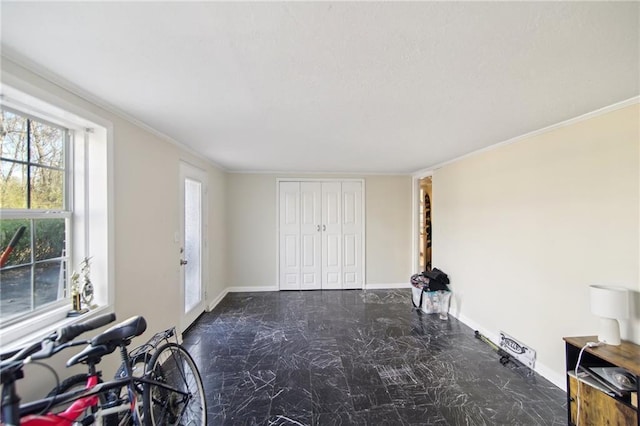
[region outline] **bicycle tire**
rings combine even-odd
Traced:
[[[78,389],[86,389],[89,374],[77,374],[72,376],[71,376],[64,380],[47,394],[46,398],[52,397],[72,391],[74,388]],[[109,400],[109,396],[105,392],[98,394],[99,405],[103,405]],[[55,406],[57,412],[65,410],[72,402],[60,404]],[[86,411],[87,415],[88,415],[95,411],[96,407],[92,407]],[[109,425],[114,424],[107,419],[104,425]],[[103,383],[102,379],[98,379],[98,383]]]
[[[72,376],[71,376],[64,380],[57,386],[52,389],[46,396],[48,398],[52,397],[71,391],[75,387],[86,388],[88,378],[88,374],[77,374]],[[99,383],[103,381],[100,379]]]
[[[179,393],[152,383],[145,383],[143,395],[143,416],[144,424],[148,426],[187,425],[205,426],[207,421],[206,402],[202,380],[196,365],[189,353],[180,345],[173,343],[168,343],[161,346],[154,354],[149,362],[147,369],[149,379],[159,382],[179,391],[188,393],[185,400]]]

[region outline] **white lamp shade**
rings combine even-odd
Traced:
[[[618,319],[625,319],[629,317],[629,308],[628,289],[622,287],[618,287],[598,285],[591,285],[590,289],[591,311],[594,315],[605,318]]]

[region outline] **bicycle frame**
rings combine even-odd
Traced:
[[[97,419],[112,414],[127,411],[134,413],[134,424],[141,425],[139,409],[136,398],[131,395],[136,393],[135,385],[142,384],[149,384],[157,386],[180,395],[184,399],[191,398],[188,393],[172,387],[158,381],[146,378],[148,373],[141,377],[126,377],[99,384],[93,392],[98,393],[110,390],[127,388],[129,399],[128,401],[123,401],[111,407],[104,408],[99,403],[96,412],[92,415]]]
[[[46,426],[50,425],[63,426],[71,426],[82,414],[85,410],[98,405],[99,401],[98,394],[93,395],[80,398],[74,401],[67,409],[60,413],[49,413],[45,415],[28,415],[21,418],[20,424],[26,426]],[[88,377],[86,390],[93,388],[98,385],[98,375],[93,375]]]
[[[97,404],[99,400],[97,394],[85,395],[74,399],[70,407],[63,413],[56,414],[50,413],[44,416],[30,414],[38,411],[37,409],[22,416],[21,411],[23,407],[19,405],[20,399],[16,391],[16,381],[22,379],[24,375],[22,368],[31,361],[48,358],[63,349],[85,343],[87,341],[73,341],[76,337],[85,332],[107,325],[115,320],[115,314],[111,313],[93,318],[81,323],[67,325],[50,334],[42,340],[30,344],[10,354],[3,355],[0,364],[0,376],[2,387],[2,399],[0,404],[1,420],[8,426],[13,426],[18,424],[41,425],[59,424],[64,425],[71,424],[87,408]],[[86,388],[95,387],[99,380],[99,376],[93,369],[88,376]],[[59,399],[54,397],[45,399],[39,411],[46,410]],[[76,391],[72,395],[79,395]],[[27,404],[27,406],[34,406],[34,404]]]
[[[20,405],[18,396],[15,391],[15,382],[23,377],[22,366],[30,360],[29,356],[41,346],[44,355],[34,355],[35,359],[47,358],[52,354],[67,347],[87,343],[89,341],[69,341],[76,335],[87,330],[89,326],[95,328],[106,323],[106,318],[101,318],[79,328],[59,331],[62,335],[66,332],[67,340],[61,345],[55,348],[53,335],[46,340],[27,347],[14,356],[15,360],[6,364],[2,372],[2,418],[7,424],[1,422],[0,426],[13,426],[18,424],[28,426],[72,426],[76,424],[92,424],[104,417],[124,412],[131,412],[131,420],[135,426],[140,426],[142,421],[141,406],[138,402],[142,394],[140,385],[152,385],[170,392],[179,400],[188,403],[191,398],[190,394],[153,378],[152,372],[146,370],[141,377],[132,376],[131,353],[148,353],[155,350],[161,341],[169,342],[169,338],[176,337],[174,328],[157,333],[145,344],[128,354],[126,348],[128,342],[120,345],[123,359],[127,359],[126,365],[126,377],[115,378],[107,382],[99,383],[100,373],[96,371],[93,364],[89,364],[90,368],[85,387]],[[64,411],[43,413],[52,407],[70,404]],[[107,401],[101,400],[100,395],[115,396]],[[126,389],[126,395],[122,394],[122,389]],[[90,414],[83,416],[90,409]],[[118,416],[118,423],[123,419]]]
[[[90,376],[85,389],[69,392],[30,403],[21,407],[21,411],[35,412],[50,404],[56,405],[72,401],[74,402],[62,413],[48,413],[44,415],[28,414],[21,417],[20,425],[31,426],[70,426],[83,419],[79,418],[86,409],[95,408],[92,416],[96,419],[112,414],[127,411],[134,413],[134,424],[140,425],[140,417],[135,397],[131,397],[132,393],[136,393],[135,384],[151,384],[177,394],[184,398],[189,398],[189,394],[158,381],[147,378],[146,374],[142,377],[125,377],[98,384],[98,375]],[[121,389],[127,387],[129,399],[113,406],[105,408],[101,404],[98,397],[99,394],[110,390]]]

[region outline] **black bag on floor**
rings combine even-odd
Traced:
[[[428,278],[429,278],[429,282],[428,286],[430,291],[449,290],[448,285],[450,281],[447,274],[437,268],[434,268],[429,271],[423,272],[423,275]]]
[[[424,292],[433,292],[442,290],[445,291],[449,291],[448,285],[450,281],[446,273],[436,268],[434,268],[429,271],[425,271],[420,274],[416,274],[411,277],[411,284],[416,289],[421,290],[418,303],[416,305],[417,291],[412,293],[412,303],[414,307],[419,308],[423,305]]]

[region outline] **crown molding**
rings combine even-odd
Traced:
[[[430,175],[433,171],[442,167],[462,160],[477,155],[533,137],[587,120],[596,117],[627,107],[636,104],[640,103],[640,96],[633,97],[613,104],[581,115],[534,131],[485,147],[444,162],[438,163],[432,166],[416,171],[411,174],[414,178],[418,178]]]
[[[8,61],[14,65],[41,78],[63,90],[68,92],[84,101],[94,105],[140,128],[164,141],[169,143],[192,155],[205,161],[212,166],[224,172],[229,172],[226,168],[185,144],[154,128],[123,110],[111,104],[71,82],[63,78],[40,65],[28,59],[23,57],[10,48],[2,45],[2,52],[0,55],[0,62]]]
[[[338,177],[347,176],[357,177],[370,176],[393,176],[404,177],[411,176],[411,173],[393,172],[355,172],[333,171],[316,171],[312,172],[306,171],[280,171],[264,170],[266,171],[252,170],[245,171],[243,170],[228,170],[228,174],[257,174],[280,175],[296,175],[296,177],[303,176],[325,176],[329,175]]]
[[[417,178],[430,175],[435,170],[470,157],[518,142],[524,139],[536,136],[583,121],[632,105],[640,103],[640,95],[543,128],[482,148],[452,159],[412,172],[376,172],[310,171],[246,170],[235,170],[224,167],[198,151],[147,124],[121,109],[109,103],[32,61],[23,57],[10,48],[3,45],[0,61],[8,61],[19,67],[76,96],[81,99],[117,116],[192,155],[205,161],[212,166],[224,172],[232,174],[324,175],[363,176],[410,176]]]

